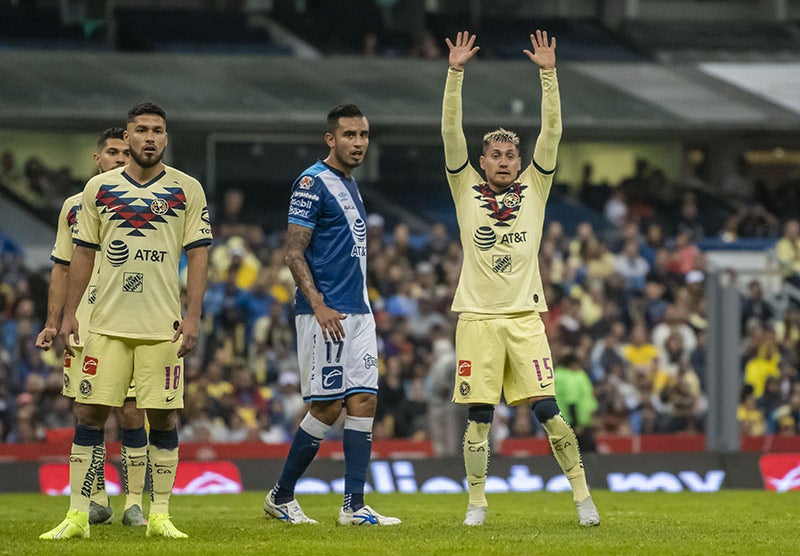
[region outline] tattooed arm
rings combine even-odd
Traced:
[[[315,284],[309,267],[304,255],[306,250],[310,243],[313,230],[307,227],[290,223],[287,232],[285,261],[291,272],[297,287],[312,307],[316,319],[322,330],[325,340],[339,341],[344,338],[344,330],[341,322],[346,316],[326,305],[323,295],[319,292]]]

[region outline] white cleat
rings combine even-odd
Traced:
[[[279,520],[292,524],[303,524],[301,523],[317,524],[317,521],[308,517],[303,511],[298,502],[294,499],[289,502],[282,504],[276,504],[273,497],[273,492],[271,491],[266,495],[263,508],[266,514]]]
[[[469,503],[465,519],[463,523],[468,526],[481,526],[484,524],[488,510],[488,506],[477,506]]]
[[[356,525],[375,525],[386,526],[400,524],[400,518],[384,516],[376,512],[366,505],[356,511],[348,511],[341,509],[339,514],[338,523],[345,526]]]
[[[596,507],[590,495],[589,497],[582,501],[576,502],[576,506],[579,519],[579,525],[587,527],[598,526],[600,523],[600,517]]]

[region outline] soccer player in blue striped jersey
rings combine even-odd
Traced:
[[[489,510],[485,494],[489,449],[489,434],[495,406],[503,395],[509,405],[529,405],[547,433],[557,461],[571,485],[581,526],[597,526],[601,520],[589,492],[575,434],[562,416],[555,399],[552,357],[540,313],[547,310],[538,263],[546,204],[553,178],[559,141],[562,133],[559,89],[555,66],[555,38],[548,40],[547,33],[539,30],[530,36],[532,48],[523,52],[538,66],[542,92],[541,127],[532,158],[523,170],[517,134],[501,128],[485,134],[480,164],[485,180],[469,162],[462,122],[461,91],[467,62],[478,52],[474,35],[458,32],[455,43],[447,39],[450,67],[447,74],[442,109],[442,133],[448,182],[454,201],[465,256],[452,308],[459,316],[456,333],[457,369],[453,402],[468,405],[468,420],[463,447],[469,499],[464,525],[482,526]]]
[[[326,434],[345,408],[346,412],[343,435],[345,466],[344,498],[337,522],[342,525],[393,525],[401,523],[398,518],[381,515],[364,503],[364,489],[372,442],[372,427],[375,414],[378,377],[377,345],[374,319],[368,301],[366,282],[366,212],[352,171],[363,162],[369,143],[369,122],[355,105],[349,104],[333,108],[327,116],[328,130],[324,137],[330,154],[303,172],[293,185],[289,208],[286,261],[296,282],[296,323],[302,394],[311,407],[298,428],[279,479],[265,497],[264,510],[268,515],[291,524],[318,522],[306,516],[294,497],[295,485],[315,456]]]

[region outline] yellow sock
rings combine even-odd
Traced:
[[[105,460],[104,456],[102,464],[98,467],[91,497],[91,501],[93,501],[101,506],[105,507],[109,505],[108,496],[105,484],[105,474],[104,470]],[[103,452],[105,456],[105,442],[103,443]]]
[[[131,447],[123,445],[121,449],[124,488],[126,495],[125,510],[134,505],[138,505],[143,510],[142,497],[147,467],[147,446],[137,447]]]
[[[489,456],[489,443],[488,438],[491,425],[487,423],[480,423],[469,420],[463,443],[463,449],[469,495],[469,503],[478,506],[488,506],[485,494],[485,488]]]
[[[161,449],[149,444],[147,448],[152,487],[151,503],[149,513],[168,514],[169,502],[170,497],[173,486],[178,463],[178,448],[170,449]]]
[[[589,497],[589,492],[585,477],[585,473],[576,437],[572,429],[560,413],[542,424],[548,435],[552,450],[556,460],[570,483],[573,493],[573,501],[582,501]]]
[[[73,444],[70,455],[69,471],[70,485],[70,509],[88,513],[90,501],[97,479],[98,470],[103,466],[105,459],[105,444],[87,446]]]

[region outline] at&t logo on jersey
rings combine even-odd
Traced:
[[[484,251],[491,249],[495,244],[497,240],[495,232],[488,226],[480,226],[475,232],[473,236],[473,240],[476,246],[479,250]]]
[[[126,243],[121,240],[113,240],[108,246],[106,250],[106,258],[113,267],[118,267],[125,263],[128,260],[130,252]]]
[[[322,388],[325,390],[338,390],[342,388],[343,382],[343,366],[326,366],[321,369],[322,375]]]

